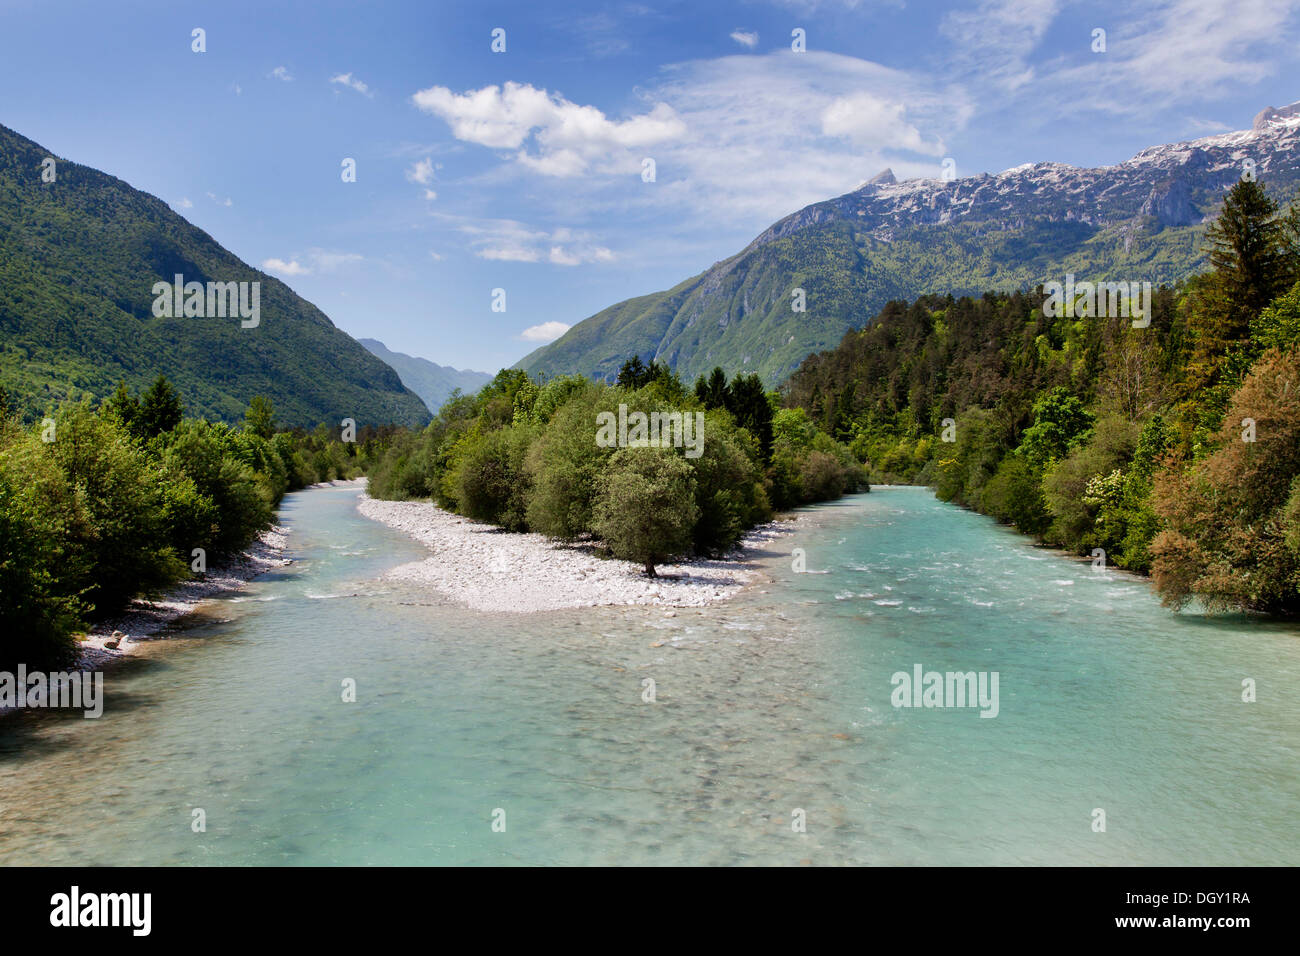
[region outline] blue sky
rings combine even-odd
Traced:
[[[1146,146],[1246,127],[1258,109],[1300,101],[1300,4],[1278,0],[1141,0],[1113,3],[1007,0],[947,4],[834,0],[618,3],[58,2],[0,0],[0,121],[63,156],[101,169],[161,198],[240,257],[281,277],[346,331],[443,364],[491,371],[512,363],[560,330],[621,299],[669,287],[737,251],[771,222],[811,202],[843,194],[889,165],[899,177],[937,177],[946,156],[964,176],[1046,159],[1086,166],[1119,163]],[[356,159],[357,182],[341,181],[343,159]],[[206,31],[206,53],[191,51],[193,28]],[[490,311],[495,288],[506,289],[506,312]],[[505,53],[490,49],[495,28],[505,29]],[[1106,30],[1106,52],[1091,50],[1096,28]],[[791,51],[794,29],[806,32],[806,51]],[[655,181],[642,181],[646,158],[655,160]]]

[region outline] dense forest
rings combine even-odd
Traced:
[[[1155,291],[1146,323],[1051,308],[1045,291],[985,295],[981,299],[928,296],[887,305],[867,327],[847,333],[837,348],[807,358],[783,388],[784,401],[854,450],[874,481],[930,484],[940,497],[986,513],[1044,541],[1118,567],[1151,574],[1166,604],[1180,608],[1197,599],[1208,610],[1295,611],[1300,608],[1300,220],[1300,204],[1282,211],[1255,181],[1241,181],[1228,192],[1220,216],[1205,232],[1210,269],[1175,287]]]
[[[123,386],[96,408],[89,400],[65,403],[48,417],[25,427],[0,386],[0,670],[12,671],[20,661],[35,669],[67,665],[75,650],[74,636],[90,623],[118,611],[135,596],[153,594],[247,547],[272,522],[275,508],[284,492],[320,481],[357,476],[390,437],[392,430],[359,429],[353,442],[343,442],[338,429],[278,430],[270,399],[253,398],[241,428],[185,417],[182,399],[161,375],[141,396]]]
[[[684,552],[718,555],[733,547],[747,528],[770,517],[772,510],[833,498],[865,486],[862,469],[847,447],[815,428],[801,409],[779,409],[757,375],[738,375],[729,382],[720,367],[688,389],[664,364],[644,365],[638,356],[624,363],[613,386],[572,374],[539,383],[520,370],[504,370],[475,396],[459,396],[445,404],[425,431],[398,435],[370,475],[370,494],[384,499],[431,498],[443,508],[511,530],[539,532],[560,540],[599,537],[613,555],[642,563],[653,576],[654,565]],[[597,426],[602,415],[617,416],[622,405],[630,418],[636,412],[702,416],[698,449],[629,442],[623,448],[600,443]]]

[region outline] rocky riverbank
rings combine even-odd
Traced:
[[[261,535],[255,543],[234,559],[212,568],[203,577],[180,583],[154,602],[137,598],[122,614],[98,624],[84,637],[79,648],[78,669],[97,669],[132,652],[141,642],[149,640],[168,625],[191,612],[204,600],[241,589],[250,581],[271,570],[292,563],[284,554],[289,529],[274,525]]]
[[[539,534],[508,532],[449,513],[429,502],[376,500],[362,494],[357,507],[361,514],[411,536],[431,549],[429,558],[397,567],[385,575],[389,579],[428,586],[473,609],[489,612],[531,612],[601,605],[661,605],[665,607],[695,607],[729,599],[759,576],[753,561],[772,540],[794,529],[799,519],[775,521],[752,529],[736,550],[724,560],[702,559],[659,565],[659,578],[648,578],[639,564],[602,557],[595,542],[559,543]]]

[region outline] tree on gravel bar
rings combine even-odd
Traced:
[[[643,563],[648,577],[658,577],[654,566],[689,549],[698,510],[694,500],[695,482],[690,465],[673,450],[656,447],[630,447],[619,451],[611,458],[608,469],[599,477],[593,527],[617,557]]]

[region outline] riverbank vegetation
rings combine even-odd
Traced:
[[[624,364],[615,384],[598,383],[581,376],[563,376],[538,383],[519,370],[503,370],[475,396],[458,396],[445,404],[425,431],[398,435],[370,475],[370,495],[396,500],[429,498],[448,510],[513,531],[535,531],[563,541],[592,536],[603,540],[613,555],[643,564],[654,575],[654,565],[685,552],[718,556],[733,547],[748,528],[769,518],[774,510],[831,498],[866,487],[862,470],[848,448],[815,427],[801,409],[776,409],[757,376],[738,375],[729,382],[720,368],[688,389],[666,366],[633,358]],[[597,440],[602,415],[623,422],[638,414],[681,417],[686,435],[648,445]]]
[[[161,375],[141,396],[123,386],[97,407],[88,400],[64,404],[42,420],[23,425],[0,387],[0,670],[12,671],[19,661],[32,668],[67,665],[75,652],[74,635],[95,620],[119,610],[135,596],[153,594],[247,547],[273,521],[274,509],[284,492],[323,480],[356,477],[387,436],[361,429],[355,443],[345,443],[323,425],[314,432],[277,430],[270,401],[254,398],[242,427],[185,418],[181,397]]]
[[[1164,602],[1178,609],[1195,600],[1210,610],[1300,611],[1300,216],[1297,206],[1281,212],[1255,182],[1242,181],[1227,194],[1221,217],[1207,229],[1210,269],[1178,287],[1155,290],[1145,328],[1128,317],[1048,316],[1043,290],[967,298],[929,296],[887,305],[866,328],[848,333],[836,349],[810,356],[784,386],[784,401],[866,460],[872,480],[930,484],[941,498],[987,513],[1041,540],[1122,568],[1151,574]]]

